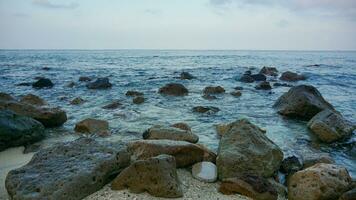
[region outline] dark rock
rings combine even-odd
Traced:
[[[119,102],[121,101],[115,100],[117,101],[114,101],[111,103],[102,107],[104,109],[112,109],[110,110],[116,109],[122,106],[123,105]]]
[[[238,86],[233,89],[237,90],[243,90],[243,87]]]
[[[280,169],[283,173],[290,174],[292,174],[302,169],[303,165],[296,156],[292,156],[285,158],[282,162]]]
[[[268,67],[264,66],[260,71],[259,74],[262,74],[270,76],[278,76],[278,70],[274,67]]]
[[[48,103],[44,100],[37,96],[32,94],[28,94],[26,95],[21,97],[20,101],[18,102],[23,103],[35,106],[41,106],[48,105]]]
[[[251,76],[254,80],[255,81],[266,81],[267,78],[266,77],[264,74],[252,74]]]
[[[184,87],[184,85],[176,83],[170,83],[168,84],[167,84],[163,87],[159,89],[159,93],[166,95],[179,96],[183,96],[188,94],[188,89]]]
[[[305,76],[301,75],[298,74],[293,72],[288,71],[286,72],[285,72],[281,75],[280,80],[293,82],[294,81],[305,80],[306,78]]]
[[[235,97],[239,97],[243,94],[239,91],[234,91],[230,93],[230,94]]]
[[[0,151],[6,150],[6,148],[26,145],[34,143],[44,138],[45,136],[44,129],[43,125],[39,122],[31,118],[23,116],[18,115],[11,111],[7,110],[0,110]]]
[[[86,102],[85,100],[80,97],[77,97],[72,100],[70,102],[71,105],[80,105]]]
[[[135,91],[127,91],[125,95],[128,96],[134,97],[137,96],[141,96],[145,95],[141,92]]]
[[[216,107],[210,106],[195,106],[197,107],[193,107],[193,112],[203,113],[212,114],[217,112],[221,110],[220,109]]]
[[[182,72],[180,75],[180,79],[185,80],[183,79],[189,80],[197,78],[196,77],[192,75],[188,72]]]
[[[87,84],[86,87],[90,89],[107,89],[112,87],[112,84],[110,83],[108,78],[99,78],[95,81]]]
[[[115,179],[112,183],[111,188],[114,190],[120,190],[125,189],[127,186],[131,192],[137,193],[141,193],[146,191],[150,194],[157,197],[173,198],[182,197],[183,195],[181,184],[178,178],[176,170],[176,166],[175,157],[168,155],[159,155],[159,156],[147,159],[148,160],[139,160],[135,162],[121,172]]]
[[[273,84],[274,87],[281,87],[279,86],[284,87],[292,87],[294,86],[286,83],[277,83],[279,82]]]
[[[252,71],[250,70],[248,70],[244,72],[244,75],[252,75]]]
[[[0,101],[15,101],[15,99],[10,95],[6,93],[0,92]]]
[[[239,81],[242,82],[247,83],[251,83],[255,81],[254,78],[250,75],[248,75],[244,74],[244,75],[240,77]]]
[[[46,78],[41,78],[39,79],[35,82],[32,84],[33,89],[34,88],[40,89],[43,88],[52,88],[54,85],[50,79]]]
[[[255,88],[255,89],[260,90],[271,90],[272,88],[269,82],[265,81],[259,83],[258,84]]]
[[[215,86],[217,87],[213,86],[207,86],[209,87],[205,87],[203,91],[203,93],[207,95],[208,94],[220,94],[225,93],[225,89],[224,88],[220,86]]]
[[[41,150],[34,155],[30,162],[21,168],[10,171],[6,178],[5,185],[11,199],[20,199],[24,200],[41,199],[62,199],[79,200],[99,190],[113,179],[116,174],[129,165],[130,161],[130,157],[125,145],[121,144],[106,143],[96,141],[90,138],[80,138],[74,141],[58,144],[49,148]]]
[[[333,106],[324,99],[320,93],[315,87],[307,85],[300,85],[291,88],[288,92],[283,94],[276,102],[274,106],[278,111],[279,114],[284,115],[289,117],[298,118],[306,120],[309,120],[321,111],[325,109],[329,109],[334,110]]]
[[[80,76],[82,77],[79,77],[79,81],[82,82],[88,82],[92,80],[92,78],[84,76]]]
[[[30,82],[23,82],[21,83],[15,85],[17,86],[32,86],[32,83]]]
[[[42,67],[42,70],[48,71],[52,68],[49,67]]]
[[[202,97],[205,99],[209,100],[213,100],[217,99],[217,97],[213,95],[208,94],[204,94]]]
[[[133,103],[136,104],[140,104],[144,103],[145,99],[145,98],[141,96],[137,96],[133,98]]]

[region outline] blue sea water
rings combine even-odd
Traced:
[[[0,92],[5,92],[17,96],[33,93],[43,98],[53,106],[59,106],[66,111],[69,118],[63,127],[48,130],[48,137],[43,143],[48,145],[56,141],[75,139],[78,135],[73,132],[75,123],[88,117],[108,120],[113,133],[109,140],[128,140],[141,137],[141,133],[146,129],[155,124],[170,124],[178,122],[186,122],[191,126],[194,133],[200,136],[200,142],[213,150],[217,150],[219,139],[215,131],[214,125],[233,121],[240,118],[247,118],[259,126],[267,130],[268,137],[281,147],[286,156],[316,153],[328,153],[335,159],[337,163],[348,168],[353,177],[356,177],[356,164],[355,133],[349,140],[330,145],[320,144],[307,129],[306,122],[284,118],[276,113],[272,106],[276,99],[290,88],[284,87],[273,88],[272,92],[254,90],[256,83],[241,83],[236,80],[245,70],[252,69],[257,73],[262,66],[274,66],[281,72],[288,70],[304,74],[309,79],[292,84],[309,84],[315,86],[329,102],[349,120],[356,123],[356,52],[350,52],[278,51],[199,51],[177,50],[15,50],[0,50]],[[109,77],[113,87],[108,90],[88,90],[83,83],[78,82],[79,76],[102,77]],[[183,83],[189,90],[189,95],[184,97],[166,97],[157,93],[158,89],[169,82]],[[37,90],[30,87],[15,85],[24,82],[33,82],[34,78],[40,76],[50,78],[56,85],[51,89],[45,89]],[[218,96],[217,100],[210,101],[202,98],[202,89],[208,85],[223,86],[228,93]],[[146,100],[144,104],[138,105],[132,104],[132,99],[125,96],[126,90],[136,90],[144,92]],[[212,115],[205,115],[193,113],[191,108],[199,105],[219,107],[221,111]],[[105,110],[101,107],[117,99],[122,101],[125,107],[112,111]],[[188,80],[176,79],[183,70],[195,75],[198,79]],[[70,105],[68,101],[76,97],[80,97],[88,101],[81,105]],[[229,94],[237,86],[243,87],[242,96],[238,98],[234,97]],[[70,88],[65,86],[72,81],[76,82],[77,86]],[[320,66],[307,66],[319,63]],[[50,67],[48,71],[41,68]],[[64,101],[62,97],[69,98]],[[275,77],[272,81],[278,81]]]

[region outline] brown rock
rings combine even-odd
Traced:
[[[140,96],[136,96],[135,98],[134,96],[133,103],[136,104],[140,104],[144,103],[145,99],[144,97]]]
[[[217,112],[221,110],[220,109],[216,107],[210,106],[195,106],[197,107],[193,107],[193,112],[203,113],[212,114]]]
[[[223,87],[219,86],[207,86],[209,87],[205,87],[203,91],[204,94],[220,94],[225,93],[225,89]]]
[[[130,91],[127,91],[125,95],[128,96],[134,97],[137,96],[141,96],[145,95],[141,92],[135,91],[128,90]]]
[[[166,95],[177,96],[184,96],[188,94],[188,89],[184,87],[184,85],[176,83],[170,83],[168,84],[167,84],[163,87],[159,89],[159,93]]]
[[[293,72],[288,71],[286,72],[285,72],[281,75],[280,80],[286,81],[290,81],[290,82],[294,81],[305,80],[306,78],[305,76],[301,75],[298,74]]]
[[[230,94],[235,97],[240,97],[242,95],[241,91],[233,91],[235,92],[231,92]]]
[[[84,103],[86,101],[80,97],[77,97],[72,100],[70,102],[71,105],[79,105]]]
[[[10,95],[6,93],[0,92],[0,101],[15,101],[15,99]]]
[[[260,71],[259,73],[262,74],[270,76],[278,76],[278,70],[274,67],[268,67],[264,66]]]
[[[170,126],[173,127],[178,128],[182,130],[191,131],[191,129],[188,124],[181,122],[180,123],[176,123]]]
[[[188,131],[173,127],[167,127],[155,125],[144,132],[143,137],[145,139],[164,139],[180,141],[185,141],[193,143],[197,143],[199,139],[199,137],[191,132],[192,131]]]
[[[107,121],[88,118],[86,119],[81,121],[76,124],[74,129],[76,132],[85,133],[96,133],[100,134],[104,132],[107,132],[109,128],[109,125]]]
[[[22,97],[21,96],[20,103],[24,103],[29,104],[35,106],[41,106],[48,105],[48,103],[44,100],[37,96],[32,94],[27,94],[29,95],[26,95]]]

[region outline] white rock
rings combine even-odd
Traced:
[[[193,177],[201,181],[206,182],[215,182],[217,179],[217,168],[215,164],[211,162],[207,162],[203,161],[205,162],[200,162],[193,165],[192,169],[192,173]]]

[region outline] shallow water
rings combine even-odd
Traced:
[[[280,116],[273,110],[272,105],[278,97],[290,88],[284,87],[273,88],[272,93],[265,91],[258,91],[254,89],[255,83],[250,84],[238,82],[236,78],[249,68],[256,68],[255,73],[263,66],[276,66],[280,72],[288,70],[305,74],[309,78],[296,84],[311,84],[318,88],[325,98],[348,119],[355,122],[356,118],[356,52],[248,51],[173,51],[145,50],[81,51],[62,50],[58,51],[18,50],[9,51],[0,49],[0,91],[9,93],[16,96],[32,93],[40,96],[54,106],[60,106],[66,111],[69,118],[63,127],[48,130],[48,138],[43,142],[44,146],[49,145],[57,141],[74,139],[77,135],[73,133],[74,124],[80,120],[89,117],[104,119],[108,120],[114,132],[111,140],[128,140],[139,137],[144,130],[155,124],[170,124],[183,121],[189,124],[194,132],[200,137],[200,142],[215,150],[218,146],[218,138],[214,128],[214,124],[230,122],[243,117],[247,118],[261,127],[266,129],[268,137],[281,147],[286,155],[319,152],[327,152],[340,164],[348,168],[353,177],[356,177],[356,167],[355,133],[350,140],[328,146],[319,144],[306,128],[306,122],[286,119]],[[78,82],[79,76],[104,77],[108,76],[113,84],[113,88],[109,90],[88,90],[83,83]],[[184,97],[167,97],[157,94],[158,88],[169,82],[183,83],[190,91],[189,95]],[[36,76],[44,76],[51,79],[56,85],[51,89],[36,90],[31,87],[14,85],[23,82],[32,82]],[[227,90],[226,94],[218,96],[217,100],[209,101],[202,98],[202,89],[209,85],[221,85]],[[212,115],[202,115],[191,112],[191,108],[198,105],[209,105],[219,107],[221,111]],[[132,105],[132,99],[125,96],[126,90],[138,90],[145,93],[146,102],[141,105]],[[120,109],[112,111],[105,110],[101,107],[117,99],[121,100],[125,106]],[[198,78],[193,80],[181,80],[176,78],[183,71],[187,71]],[[237,86],[244,87],[241,98],[236,98],[228,94]],[[81,97],[88,101],[80,106],[70,105],[68,101],[76,97]],[[72,89],[65,86],[71,81],[75,81],[78,85]],[[318,67],[307,67],[313,64],[322,64]],[[51,67],[49,71],[42,70],[41,67]],[[4,167],[5,163],[0,163],[0,172]],[[64,96],[69,100],[60,100]]]

